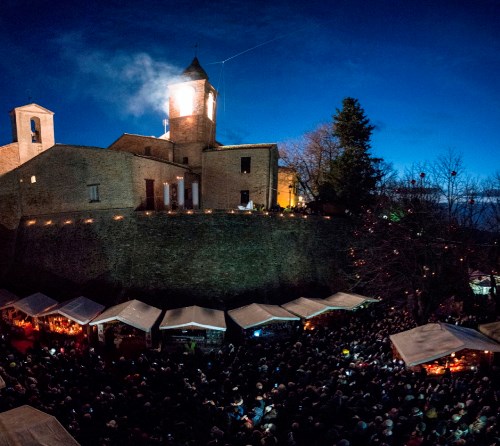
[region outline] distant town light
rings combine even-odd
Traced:
[[[34,219],[32,220],[27,221],[26,225],[29,226],[35,225],[36,224],[36,220]]]
[[[123,220],[124,216],[123,218],[123,215],[116,215],[112,218],[116,221]]]
[[[88,218],[84,220],[84,223],[89,224],[93,223],[95,221],[91,218]]]

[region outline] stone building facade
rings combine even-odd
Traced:
[[[180,81],[170,86],[169,113],[169,131],[158,138],[140,135],[123,134],[106,149],[80,146],[54,144],[53,112],[34,104],[16,108],[11,113],[14,142],[0,148],[0,223],[9,226],[20,217],[34,217],[38,215],[80,211],[125,208],[137,210],[200,209],[234,209],[251,201],[271,209],[276,203],[278,168],[278,152],[276,144],[257,144],[224,146],[215,140],[217,91],[208,81],[208,76],[195,57],[189,67],[182,73]]]
[[[13,109],[10,113],[12,129],[13,143],[0,147],[0,175],[12,170],[44,151],[53,146],[55,142],[53,118],[54,113],[36,104],[31,104]]]

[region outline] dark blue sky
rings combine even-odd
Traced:
[[[0,1],[0,113],[0,144],[12,142],[8,110],[33,101],[55,112],[56,142],[107,147],[124,132],[158,136],[163,133],[164,104],[167,98],[166,85],[191,62],[198,44],[197,55],[219,93],[217,139],[224,144],[283,142],[294,139],[328,121],[347,95],[358,99],[376,129],[372,139],[372,152],[402,170],[416,163],[430,161],[451,149],[462,154],[470,175],[488,175],[500,170],[498,127],[500,122],[500,2],[496,0],[387,1],[367,0],[258,1],[228,0],[220,1],[158,0],[130,1],[4,0]]]

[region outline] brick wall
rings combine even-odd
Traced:
[[[17,192],[21,197],[20,203],[21,215],[33,217],[39,215],[66,212],[72,212],[76,210],[97,210],[119,208],[129,208],[134,209],[144,207],[146,198],[146,190],[145,179],[154,180],[155,209],[163,209],[163,182],[176,183],[178,176],[185,176],[186,168],[128,153],[96,148],[56,145],[18,168],[11,174],[16,176],[16,189],[8,185],[12,181],[6,174],[0,178],[0,190],[7,203],[17,198]],[[10,220],[8,208],[10,204],[0,204],[0,225],[4,219]],[[99,201],[91,201],[89,188],[97,184]],[[13,190],[16,194],[15,198],[10,198]],[[188,180],[185,187],[189,187]]]
[[[282,217],[278,215],[213,213],[177,214],[132,212],[124,210],[71,214],[71,224],[63,223],[69,216],[50,216],[52,224],[21,222],[17,238],[15,260],[6,277],[33,290],[70,295],[84,294],[106,304],[126,296],[135,297],[164,308],[195,303],[217,305],[223,303],[230,306],[243,301],[289,301],[301,295],[312,296],[320,290],[327,292],[340,289],[336,272],[343,260],[344,244],[347,238],[345,222],[318,218]]]
[[[0,147],[0,175],[1,175],[14,169],[19,166],[19,150],[18,143],[13,143]]]
[[[260,147],[252,146],[241,146],[235,149],[223,147],[219,150],[210,150],[203,153],[202,191],[203,199],[203,207],[218,209],[235,209],[241,202],[240,190],[249,190],[249,199],[256,204],[261,204],[268,208],[270,193],[274,198],[276,194],[275,188],[277,172],[277,152],[269,146]],[[241,157],[251,157],[251,168],[249,173],[241,173]]]
[[[178,144],[198,142],[208,146],[215,146],[215,141],[216,116],[215,112],[212,120],[207,117],[207,101],[209,93],[213,94],[215,100],[216,96],[215,90],[207,80],[196,80],[174,84],[169,86],[170,93],[169,106],[169,115],[170,137],[173,142]],[[194,100],[192,113],[188,116],[180,116],[180,108],[177,100],[179,92],[183,88],[194,88]],[[193,165],[199,165],[194,162]]]
[[[109,146],[109,150],[119,151],[132,153],[140,155],[144,155],[173,162],[173,143],[167,140],[151,137],[136,135],[125,134]],[[146,155],[148,151],[150,155]]]

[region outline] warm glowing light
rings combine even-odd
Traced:
[[[282,213],[279,214],[280,217],[284,217],[284,214]]]
[[[484,353],[487,354],[490,352],[487,350],[485,350]]]
[[[451,357],[453,357],[453,359],[456,355],[456,353],[451,353]]]
[[[210,92],[208,96],[207,103],[207,117],[211,120],[213,120],[215,103],[214,98],[214,96],[212,92]]]
[[[116,215],[112,218],[116,221],[123,220],[124,217],[121,215]]]
[[[324,218],[328,220],[332,219],[331,218],[330,216],[325,216]]]
[[[193,212],[192,210],[188,210],[186,213],[190,215],[194,213]]]
[[[171,210],[170,210],[166,213],[168,214],[172,214],[170,215],[175,214],[176,214],[176,212]]]
[[[26,225],[29,226],[36,224],[36,220],[31,220],[27,221]]]
[[[309,217],[307,215],[303,215],[303,218],[306,219]]]
[[[86,219],[85,218],[84,223],[89,224],[93,223],[95,221],[91,218],[87,218],[89,219]]]
[[[207,214],[211,214],[213,211],[210,209],[206,209],[205,212]]]
[[[71,221],[73,220],[68,219],[69,220],[65,220],[64,223],[66,225],[74,223]]]
[[[187,86],[182,86],[176,93],[176,101],[179,108],[179,116],[187,116],[192,114],[193,110],[195,91],[193,87]]]
[[[234,214],[235,212],[236,211],[232,210],[228,213]]]
[[[266,211],[265,210],[264,215],[268,216],[269,214],[270,213]]]
[[[145,215],[146,214],[148,216],[152,215],[151,214],[151,211],[146,211]]]
[[[46,226],[52,225],[53,223],[53,221],[51,220],[47,220],[45,223]]]

